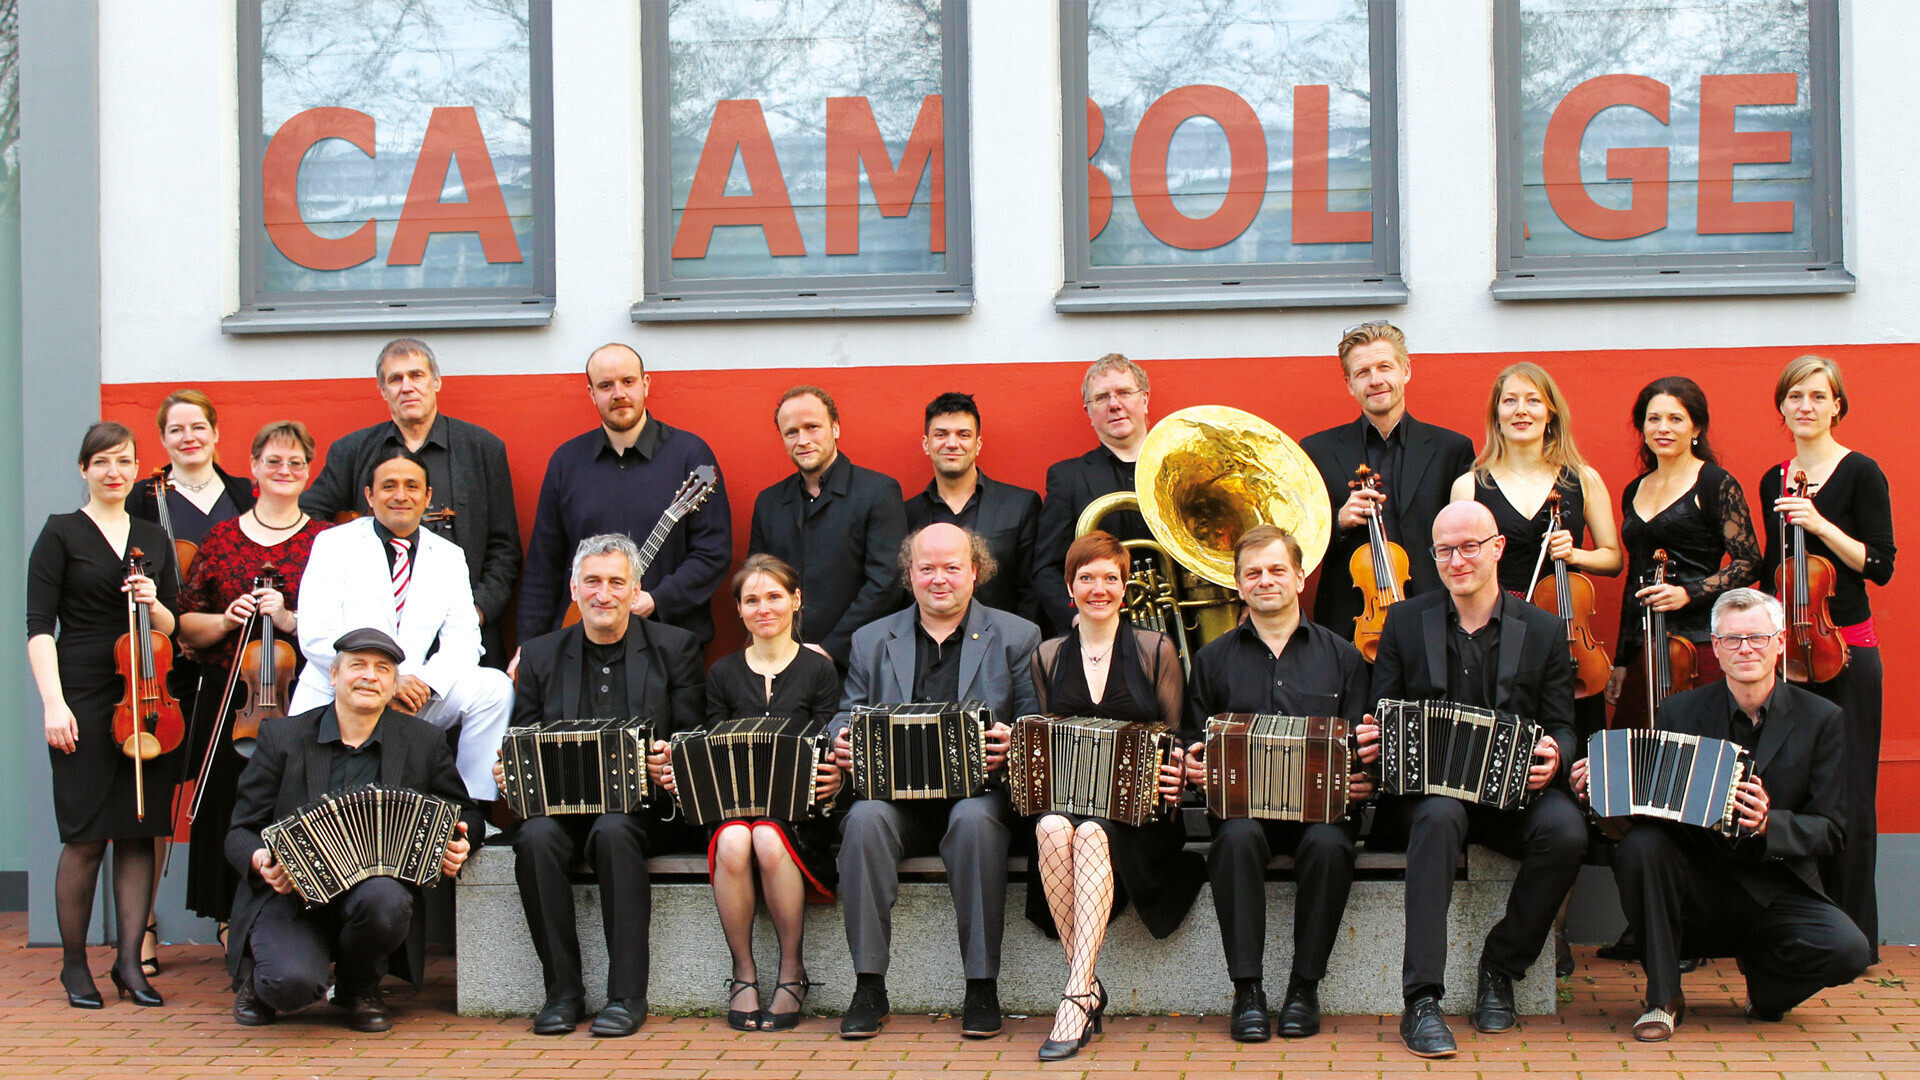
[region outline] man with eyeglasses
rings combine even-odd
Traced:
[[[1456,867],[1469,840],[1521,860],[1504,916],[1487,935],[1480,957],[1472,1025],[1484,1034],[1510,1031],[1518,1023],[1512,985],[1539,956],[1556,914],[1577,875],[1587,839],[1585,818],[1569,791],[1562,766],[1575,746],[1573,675],[1566,661],[1565,628],[1555,615],[1503,592],[1496,574],[1505,543],[1489,510],[1475,501],[1448,503],[1435,517],[1429,555],[1446,588],[1389,607],[1372,679],[1372,698],[1447,701],[1516,714],[1539,722],[1546,731],[1534,747],[1528,786],[1536,795],[1524,809],[1506,812],[1439,795],[1400,798],[1382,812],[1398,811],[1407,835],[1402,1040],[1418,1057],[1451,1057],[1458,1049],[1440,1007],[1448,947],[1448,913]],[[1369,765],[1380,760],[1379,727],[1370,715],[1356,728],[1360,759]]]
[[[1349,569],[1352,552],[1368,544],[1368,517],[1378,515],[1388,540],[1401,544],[1411,554],[1407,598],[1439,591],[1442,582],[1434,564],[1416,556],[1422,540],[1429,535],[1436,513],[1449,502],[1452,480],[1470,470],[1474,456],[1472,439],[1455,431],[1422,422],[1408,414],[1405,394],[1412,372],[1403,331],[1382,320],[1346,328],[1337,349],[1347,390],[1363,410],[1357,420],[1307,436],[1300,443],[1322,474],[1335,524],[1331,544],[1321,564],[1312,620],[1350,639],[1366,600],[1355,587]],[[1380,490],[1349,487],[1362,463],[1380,477]]]
[[[1658,708],[1657,729],[1734,741],[1750,751],[1754,777],[1740,784],[1734,799],[1738,822],[1754,834],[1739,838],[1679,823],[1637,818],[1615,853],[1614,869],[1630,932],[1642,943],[1642,962],[1647,978],[1646,1011],[1632,1029],[1640,1041],[1664,1041],[1685,1016],[1679,963],[1682,956],[1734,956],[1747,982],[1747,1019],[1779,1023],[1786,1012],[1824,988],[1847,984],[1866,970],[1872,956],[1865,935],[1823,892],[1818,864],[1845,844],[1845,775],[1841,711],[1835,704],[1775,677],[1783,646],[1784,614],[1779,601],[1749,587],[1722,593],[1710,612],[1711,641],[1725,681],[1671,696]],[[1572,767],[1572,787],[1584,800],[1588,790],[1588,761],[1583,758]]]
[[[1146,371],[1122,354],[1110,353],[1095,361],[1083,376],[1081,398],[1100,445],[1081,456],[1057,462],[1049,468],[1032,568],[1033,587],[1040,599],[1041,612],[1050,627],[1049,636],[1064,633],[1073,626],[1073,614],[1062,571],[1066,553],[1073,540],[1076,523],[1084,508],[1097,498],[1116,491],[1135,491],[1135,467],[1148,430],[1149,380]],[[1123,541],[1152,539],[1144,518],[1135,510],[1108,513],[1100,527]]]

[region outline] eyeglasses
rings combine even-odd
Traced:
[[[1124,406],[1132,402],[1135,398],[1147,392],[1137,388],[1131,388],[1102,393],[1083,402],[1088,408],[1105,408],[1111,405],[1116,400]]]
[[[261,466],[270,473],[274,473],[286,468],[296,473],[304,471],[308,468],[309,462],[304,458],[292,458],[268,457],[261,459]]]
[[[1726,648],[1730,651],[1739,651],[1744,648],[1750,648],[1757,651],[1763,649],[1779,632],[1762,634],[1734,635],[1711,635],[1716,645]]]
[[[1433,545],[1428,549],[1435,561],[1441,563],[1449,562],[1456,552],[1465,558],[1470,560],[1477,557],[1485,546],[1500,536],[1496,534],[1480,540],[1471,540],[1455,545]]]

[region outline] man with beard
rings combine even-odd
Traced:
[[[908,527],[912,532],[936,523],[953,523],[985,538],[999,571],[978,587],[975,596],[982,604],[1039,622],[1039,600],[1033,588],[1032,564],[1042,504],[1037,492],[990,478],[976,464],[982,448],[980,411],[970,394],[951,392],[939,395],[927,406],[923,449],[931,460],[935,476],[925,489],[904,501]]]

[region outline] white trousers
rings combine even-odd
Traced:
[[[491,772],[507,728],[515,696],[511,680],[500,670],[477,666],[464,672],[445,692],[436,692],[416,715],[444,731],[461,725],[456,764],[470,798],[482,802],[494,800],[499,795]],[[330,698],[304,681],[298,682],[289,712],[299,713],[328,704]]]

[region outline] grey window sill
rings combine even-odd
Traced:
[[[374,330],[425,330],[467,328],[544,327],[550,324],[555,306],[552,298],[535,302],[498,301],[457,303],[425,301],[414,304],[376,304],[329,306],[285,305],[241,311],[222,320],[221,332],[231,334],[293,333]]]
[[[1496,300],[1537,300],[1852,293],[1856,285],[1854,276],[1842,267],[1790,269],[1773,266],[1748,270],[1721,266],[1661,270],[1603,271],[1592,269],[1500,274],[1489,287]]]
[[[970,285],[936,290],[920,289],[897,293],[879,293],[758,296],[754,297],[694,297],[683,299],[653,299],[634,304],[629,315],[635,323],[814,318],[953,316],[970,315],[975,300]]]
[[[1319,280],[1290,282],[1256,281],[1235,285],[1157,282],[1120,282],[1091,285],[1069,283],[1055,296],[1054,309],[1062,313],[1130,312],[1392,305],[1406,304],[1409,291],[1398,274],[1379,277],[1338,281]]]

